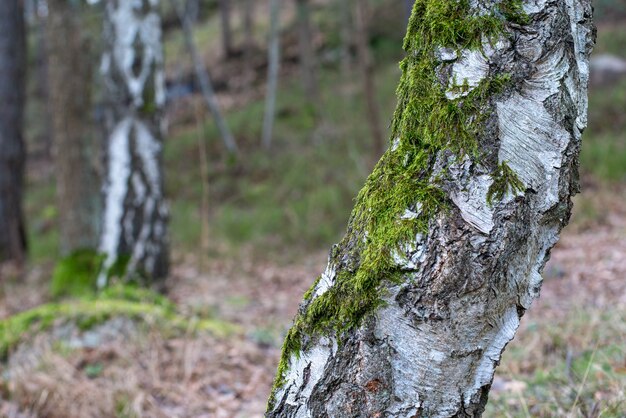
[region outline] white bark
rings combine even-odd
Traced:
[[[156,279],[163,277],[167,271],[167,236],[166,232],[167,210],[164,200],[161,167],[162,141],[162,110],[165,100],[161,22],[158,12],[159,0],[134,0],[124,1],[106,0],[105,5],[105,49],[102,59],[101,69],[107,102],[106,127],[108,133],[106,153],[107,165],[105,188],[105,204],[100,249],[106,256],[103,269],[98,278],[98,287],[106,286],[108,271],[120,257],[128,256],[127,274],[138,273]]]
[[[493,44],[484,39],[482,52],[439,50],[438,77],[444,87],[463,84],[471,90],[482,80],[500,72],[512,73],[512,83],[476,112],[488,116],[480,140],[481,161],[457,158],[449,152],[439,152],[432,164],[432,177],[447,170],[442,189],[452,203],[450,210],[438,213],[430,222],[428,234],[418,234],[411,242],[398,242],[398,250],[393,256],[396,271],[403,272],[401,283],[383,280],[378,290],[385,304],[366,317],[360,326],[335,333],[300,336],[301,349],[292,353],[266,416],[271,417],[469,417],[481,416],[497,364],[507,343],[513,339],[523,313],[539,295],[542,269],[571,212],[571,196],[578,191],[577,159],[587,111],[588,59],[593,40],[589,0],[547,1],[523,1],[530,24],[508,26],[510,35]],[[314,301],[336,286],[340,272],[353,274],[361,261],[353,259],[348,248],[357,239],[367,239],[368,231],[349,231],[341,246],[332,250],[328,268],[299,312],[302,319]],[[525,190],[507,194],[491,206],[486,201],[494,180],[492,168],[498,163],[506,162],[523,184]],[[498,1],[471,2],[474,13],[483,13]],[[408,207],[401,218],[410,220],[421,212],[421,207]],[[468,93],[451,88],[446,95],[450,101]],[[398,139],[388,153],[398,152]]]

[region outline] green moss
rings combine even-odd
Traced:
[[[439,152],[446,151],[461,159],[467,156],[477,161],[481,158],[478,143],[479,134],[488,115],[489,100],[503,89],[510,80],[509,74],[490,75],[471,91],[466,80],[455,82],[452,90],[465,93],[460,97],[451,100],[446,97],[447,86],[442,86],[435,70],[442,64],[437,56],[437,49],[443,47],[458,51],[465,49],[480,50],[483,38],[494,40],[506,32],[506,24],[527,22],[519,0],[503,0],[490,15],[476,16],[471,14],[469,0],[416,0],[403,47],[408,54],[401,64],[402,76],[397,90],[398,102],[392,124],[393,147],[383,156],[359,194],[349,224],[348,230],[333,260],[349,260],[353,265],[341,266],[336,274],[334,286],[310,303],[296,318],[286,338],[269,408],[273,406],[275,391],[284,385],[291,355],[300,353],[303,335],[312,336],[334,334],[340,340],[345,331],[356,327],[382,304],[380,284],[384,281],[401,281],[404,273],[396,267],[393,255],[399,244],[413,240],[417,234],[427,233],[430,220],[437,214],[448,209],[448,199],[439,183],[446,175],[445,171],[433,177],[433,165]],[[507,184],[517,185],[506,171]],[[413,207],[416,216],[402,216]]]
[[[502,162],[497,168],[492,176],[494,181],[488,190],[487,199],[488,204],[491,206],[495,200],[501,200],[508,192],[515,193],[524,190],[524,185],[520,180],[516,173],[510,168],[506,162]]]
[[[97,277],[102,268],[106,256],[91,249],[80,249],[59,261],[56,265],[54,269],[50,286],[50,292],[52,297],[56,298],[68,296],[73,297],[89,296],[95,294],[97,287],[96,285]],[[109,280],[116,277],[122,278],[126,276],[127,267],[130,257],[128,256],[119,256],[113,265],[108,269],[107,274]]]
[[[181,315],[177,313],[173,304],[165,298],[148,290],[123,286],[114,286],[98,296],[58,303],[53,303],[42,305],[30,310],[25,311],[0,321],[0,357],[5,358],[9,351],[19,343],[27,334],[41,332],[46,330],[57,324],[73,322],[82,330],[88,330],[114,317],[121,316],[153,324],[157,324],[165,329],[188,331],[196,330],[209,332],[219,337],[225,336],[239,331],[236,326],[220,321],[203,318],[195,318]]]
[[[55,267],[53,273],[50,288],[52,297],[71,296],[82,296],[94,293],[96,289],[96,275],[100,268],[105,257],[93,250],[84,249],[76,251],[58,262]]]

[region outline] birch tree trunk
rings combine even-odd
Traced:
[[[163,106],[165,101],[161,22],[158,12],[159,0],[129,1],[105,0],[105,45],[101,68],[106,99],[105,123],[107,132],[106,161],[105,202],[100,248],[106,256],[103,270],[98,278],[98,287],[106,286],[107,270],[123,257],[128,257],[127,274],[137,273],[151,279],[161,279],[167,274],[168,264],[167,223],[168,213],[163,195],[162,156]]]
[[[24,171],[26,155],[23,133],[23,120],[25,97],[26,47],[24,13],[21,0],[1,0],[0,5],[0,262],[10,260],[20,263],[24,260],[26,253],[26,235],[22,207]]]
[[[594,36],[590,0],[536,1],[495,0],[467,1],[417,0],[409,25],[393,129],[392,142],[359,195],[345,238],[331,250],[327,269],[307,293],[287,338],[267,413],[271,417],[478,417],[484,410],[496,366],[507,343],[514,337],[522,316],[540,292],[542,269],[571,213],[571,196],[578,191],[577,169],[582,129],[586,126],[588,59]]]
[[[91,63],[90,44],[81,26],[79,5],[73,5],[66,0],[48,0],[48,18],[46,24],[48,55],[50,64],[48,68],[50,90],[49,101],[52,120],[52,134],[54,142],[54,157],[59,215],[60,246],[63,253],[67,254],[79,249],[96,248],[98,243],[98,221],[100,203],[98,179],[93,165],[95,150],[90,130],[91,97],[93,69]]]

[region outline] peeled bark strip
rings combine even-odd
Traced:
[[[403,62],[392,144],[360,192],[345,238],[331,250],[327,269],[308,292],[286,340],[279,370],[266,416],[270,417],[474,417],[482,415],[495,370],[506,344],[513,339],[522,315],[540,293],[542,270],[571,213],[571,196],[578,192],[578,157],[582,130],[586,127],[588,62],[593,36],[590,0],[484,0],[478,1],[416,0],[405,43],[407,57]]]
[[[152,279],[163,278],[167,273],[168,264],[167,249],[167,220],[168,214],[163,195],[162,162],[162,113],[165,100],[161,25],[158,0],[125,1],[107,0],[105,18],[105,48],[101,68],[107,101],[106,118],[107,132],[105,202],[100,249],[106,256],[104,268],[98,279],[99,287],[106,286],[107,270],[123,257],[130,257],[127,267],[128,274],[138,273]]]
[[[0,5],[0,262],[10,260],[22,263],[26,254],[26,235],[22,207],[24,171],[26,155],[25,144],[23,138],[23,119],[25,99],[26,44],[25,33],[24,12],[19,0],[1,0]]]

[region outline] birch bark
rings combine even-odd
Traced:
[[[161,24],[158,0],[106,0],[104,30],[105,47],[101,67],[106,101],[105,122],[107,134],[106,155],[106,177],[104,191],[105,207],[103,217],[100,249],[106,256],[103,270],[98,278],[98,287],[107,285],[107,270],[123,257],[128,257],[127,274],[137,273],[151,279],[159,279],[165,277],[168,268],[167,209],[163,196],[162,159],[162,134],[164,130],[162,115],[165,99]]]
[[[578,192],[578,155],[587,112],[588,59],[594,38],[590,0],[535,0],[522,2],[502,0],[457,1],[417,0],[409,26],[392,143],[360,194],[344,240],[331,250],[327,269],[308,292],[286,340],[282,359],[267,413],[268,417],[473,417],[481,416],[502,351],[514,336],[523,314],[539,295],[542,270],[570,215],[572,195]]]

